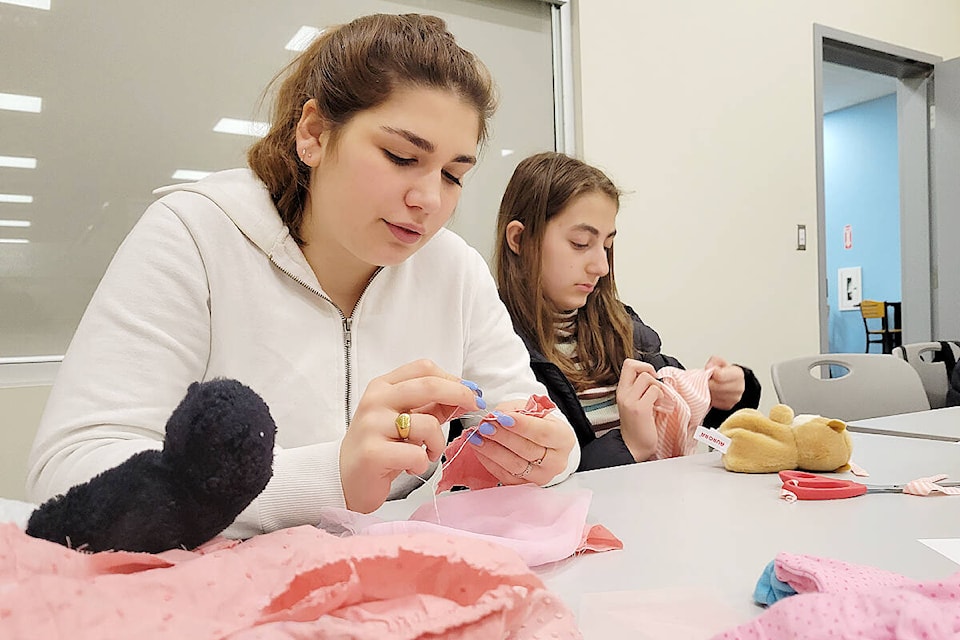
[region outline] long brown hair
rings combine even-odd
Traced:
[[[311,99],[316,99],[320,114],[331,127],[331,144],[335,144],[342,127],[358,112],[377,107],[387,101],[398,88],[414,86],[450,90],[477,109],[480,127],[479,144],[486,139],[488,121],[497,107],[493,84],[488,70],[478,58],[458,45],[441,18],[416,14],[398,15],[377,14],[361,17],[347,24],[326,30],[299,56],[275,77],[267,89],[279,83],[270,132],[250,148],[247,157],[249,166],[266,185],[282,219],[297,242],[302,244],[301,227],[311,169],[297,158],[295,132],[304,104]]]
[[[532,156],[520,162],[507,185],[498,214],[497,233],[494,268],[501,298],[509,311],[515,327],[546,357],[557,365],[578,390],[598,385],[616,384],[625,358],[634,356],[632,323],[618,297],[615,281],[613,248],[607,249],[609,273],[601,278],[576,317],[576,350],[580,368],[557,349],[556,321],[558,312],[567,311],[554,308],[544,295],[542,284],[542,242],[549,219],[562,212],[576,197],[596,192],[608,195],[619,208],[620,191],[602,171],[579,160],[560,153],[549,152]],[[520,252],[515,254],[506,241],[507,225],[515,219],[525,225],[520,237]]]

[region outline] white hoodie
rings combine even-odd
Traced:
[[[528,353],[515,333],[484,259],[458,236],[444,228],[403,264],[382,269],[370,283],[348,321],[329,299],[276,211],[264,185],[247,169],[219,172],[194,184],[180,185],[150,206],[118,249],[80,323],[56,379],[30,456],[27,489],[33,502],[44,501],[148,448],[161,448],[165,423],[191,382],[227,376],[247,384],[265,400],[278,427],[273,477],[263,493],[238,517],[226,534],[243,537],[284,527],[317,523],[322,506],[345,506],[339,472],[339,443],[369,381],[409,361],[427,357],[449,372],[480,384],[488,406],[547,392],[530,371]],[[551,482],[560,481],[578,467],[580,451],[575,445],[565,470]],[[394,497],[416,487],[408,482]]]

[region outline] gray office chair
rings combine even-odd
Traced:
[[[918,373],[908,363],[899,358],[884,354],[846,354],[821,354],[796,358],[772,364],[771,369],[773,384],[780,402],[788,405],[798,414],[816,414],[848,421],[931,409]]]
[[[931,408],[943,408],[945,404],[949,375],[946,369],[943,359],[940,355],[941,346],[940,342],[920,342],[907,344],[894,348],[892,353],[910,364],[918,373],[927,396]],[[954,361],[960,361],[960,347],[950,344],[954,354]]]

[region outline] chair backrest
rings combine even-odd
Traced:
[[[861,314],[864,319],[881,318],[885,317],[886,311],[886,304],[882,301],[866,300],[862,300],[860,307]]]
[[[931,409],[918,373],[902,359],[883,354],[817,354],[774,363],[771,367],[773,384],[780,402],[788,405],[798,414],[817,414],[846,421],[925,410]],[[814,377],[813,373],[826,373],[827,367],[835,374],[838,366],[848,372],[840,377]]]
[[[928,399],[931,408],[941,408],[945,406],[949,375],[940,352],[941,348],[941,342],[921,342],[907,344],[894,348],[892,353],[910,364],[916,371],[920,378]],[[951,343],[950,347],[954,354],[954,361],[960,361],[960,347]]]

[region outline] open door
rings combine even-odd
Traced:
[[[934,71],[934,105],[931,111],[931,188],[933,211],[931,218],[931,265],[933,289],[933,321],[934,337],[941,339],[960,339],[960,57],[952,60],[936,63]]]
[[[891,44],[844,32],[821,25],[814,25],[817,175],[817,196],[820,334],[821,352],[831,351],[830,290],[836,291],[839,271],[828,272],[826,254],[828,249],[824,162],[824,67],[826,63],[889,77],[896,87],[897,174],[900,224],[899,243],[901,314],[904,343],[926,341],[934,337],[932,317],[933,264],[931,243],[932,203],[931,181],[932,177],[929,121],[934,69],[941,58]],[[843,249],[850,248],[847,229],[843,227]],[[839,242],[840,235],[832,234],[829,240]],[[869,220],[863,219],[862,224],[870,224]],[[844,327],[850,318],[844,318]]]

